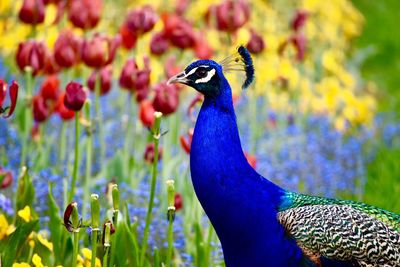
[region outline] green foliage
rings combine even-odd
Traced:
[[[34,230],[38,228],[39,224],[39,220],[36,220],[25,223],[21,223],[16,229],[8,238],[7,242],[0,243],[0,247],[2,263],[5,266],[11,266],[15,259],[17,259],[21,252],[24,246],[27,242],[29,236]]]

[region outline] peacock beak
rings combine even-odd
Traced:
[[[186,78],[186,73],[184,72],[180,72],[182,73],[179,73],[172,77],[167,81],[167,84],[179,83],[183,84],[187,84],[189,81],[190,80]]]

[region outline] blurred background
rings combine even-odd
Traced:
[[[65,207],[73,173],[74,153],[74,113],[65,106],[66,85],[72,80],[84,85],[89,101],[79,116],[81,150],[75,196],[84,220],[89,221],[89,196],[93,191],[101,196],[102,219],[110,218],[112,204],[109,187],[116,182],[121,188],[121,200],[126,206],[125,216],[135,223],[132,239],[140,243],[144,232],[152,166],[158,164],[159,174],[147,256],[149,264],[159,247],[162,260],[168,251],[166,213],[167,204],[165,180],[175,179],[175,204],[177,211],[174,226],[174,265],[179,266],[223,266],[222,253],[217,239],[195,196],[190,180],[189,163],[190,144],[196,116],[203,98],[188,87],[166,85],[166,80],[196,59],[209,58],[219,61],[232,54],[239,45],[245,45],[253,55],[256,80],[247,90],[242,90],[243,75],[240,71],[227,74],[234,93],[234,101],[243,147],[249,162],[261,173],[284,188],[310,194],[363,201],[399,213],[400,209],[400,105],[400,35],[398,31],[399,0],[372,1],[364,0],[264,0],[154,1],[98,0],[0,0],[0,79],[9,85],[13,79],[19,83],[18,99],[6,97],[0,103],[1,110],[6,114],[16,102],[15,111],[10,118],[0,120],[0,177],[4,177],[0,191],[1,229],[8,229],[21,219],[17,191],[21,166],[28,165],[35,196],[25,203],[32,211],[32,218],[40,222],[33,240],[43,245],[42,235],[55,245],[51,224],[58,218]],[[21,261],[31,263],[34,252],[47,264],[69,264],[69,246],[48,251],[40,245],[30,249],[22,243],[20,251],[32,251],[15,256]],[[154,110],[164,114],[160,127],[169,132],[161,138],[159,163],[154,162],[154,146],[148,128],[154,127]],[[124,239],[119,252],[128,261],[130,243]],[[10,237],[6,230],[0,233],[0,249]],[[88,235],[82,235],[80,244],[87,249],[90,243]],[[87,263],[89,253],[85,250],[81,253],[83,265]],[[54,203],[49,200],[52,194],[57,196]]]

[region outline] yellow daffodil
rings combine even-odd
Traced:
[[[33,263],[35,267],[44,267],[44,265],[43,265],[41,257],[37,254],[35,253],[32,258],[32,263]]]
[[[41,233],[40,232],[37,236],[38,241],[43,245],[49,249],[51,251],[53,251],[53,243],[49,242],[46,238],[43,237]]]
[[[25,222],[29,222],[31,219],[31,211],[29,206],[25,206],[22,210],[19,210],[17,214],[18,214],[18,216],[22,218]]]

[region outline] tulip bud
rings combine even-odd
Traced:
[[[140,102],[139,116],[141,121],[145,126],[150,127],[153,125],[155,120],[154,115],[155,110],[150,100],[144,100]]]
[[[174,205],[174,197],[175,193],[174,182],[173,180],[168,180],[166,181],[167,187],[167,194],[168,204],[167,219],[170,220],[174,220],[175,216],[175,211],[176,209]]]
[[[72,32],[67,30],[62,32],[58,37],[55,43],[54,48],[54,56],[57,63],[59,65],[62,67],[67,68],[71,67],[79,62],[80,56],[81,40],[76,37]]]
[[[141,35],[152,30],[154,26],[158,19],[157,13],[155,11],[151,6],[147,5],[140,8],[135,9],[129,12],[126,18],[125,23],[125,24],[129,30],[137,36]]]
[[[308,17],[309,13],[305,10],[297,10],[292,22],[291,21],[291,26],[294,31],[297,31],[303,27]]]
[[[175,14],[169,14],[163,16],[164,27],[164,31],[166,36],[170,41],[172,45],[181,49],[189,48],[193,48],[196,42],[195,33],[193,28],[189,22],[183,18]]]
[[[149,163],[153,163],[154,161],[154,143],[148,143],[145,150],[144,157],[145,161]],[[159,151],[158,156],[158,160],[159,162],[162,158],[162,149],[160,146],[158,150]]]
[[[164,32],[160,32],[153,35],[150,44],[150,50],[152,54],[157,55],[161,55],[165,53],[168,50],[169,46],[169,42]]]
[[[155,87],[155,97],[153,101],[153,105],[155,109],[156,110],[161,112],[165,115],[171,114],[171,113],[175,112],[178,107],[179,103],[179,95],[178,91],[176,87],[172,85],[168,85],[167,83],[163,82],[164,83],[157,84]]]
[[[216,25],[218,30],[229,32],[234,32],[244,25],[249,19],[250,15],[250,7],[248,3],[242,0],[235,1],[231,0],[226,0],[220,4],[215,7],[214,12],[209,12],[213,15],[215,14]]]
[[[73,82],[68,83],[66,87],[66,91],[64,99],[64,103],[67,108],[71,110],[78,111],[80,111],[83,105],[86,100],[86,93],[84,90],[82,85],[76,82],[71,81]]]
[[[34,121],[39,123],[44,122],[50,115],[50,113],[47,106],[44,98],[40,95],[35,95],[37,96],[34,96],[32,101],[33,107],[32,109]]]
[[[1,168],[3,167],[0,167],[0,188],[3,189],[7,188],[8,187],[12,184],[13,180],[13,177],[11,172],[10,171],[6,171]]]
[[[181,194],[179,193],[175,193],[174,200],[174,205],[176,209],[176,211],[177,211],[183,208],[183,198]]]
[[[65,208],[63,219],[64,225],[69,232],[79,232],[81,225],[80,221],[76,202],[72,202]]]
[[[67,121],[73,119],[75,115],[75,113],[74,111],[67,108],[64,104],[65,92],[62,92],[59,96],[57,101],[56,104],[56,110],[62,120]]]
[[[17,82],[13,81],[12,82],[11,86],[9,88],[10,102],[10,106],[8,107],[3,107],[4,101],[6,97],[7,89],[7,85],[4,81],[0,79],[0,114],[1,114],[5,113],[8,109],[8,114],[3,117],[6,118],[10,117],[13,113],[15,109],[17,102],[18,96],[19,86]]]
[[[261,35],[257,34],[254,30],[251,30],[251,36],[249,41],[246,46],[248,49],[250,53],[256,54],[260,53],[264,50],[265,44],[263,39]]]
[[[91,197],[91,218],[92,226],[91,224],[92,230],[100,231],[99,226],[100,228],[100,206],[97,194],[92,194]]]
[[[141,93],[146,93],[146,97],[147,95],[147,89],[150,83],[150,65],[149,60],[146,56],[143,60],[144,60],[144,69],[139,70],[137,65],[134,59],[128,59],[125,64],[123,68],[119,79],[119,83],[121,87],[130,91],[138,90],[136,91],[146,90]]]
[[[16,55],[16,60],[19,67],[21,71],[25,71],[25,68],[29,66],[32,68],[32,74],[37,75],[41,71],[43,71],[46,62],[47,50],[46,46],[41,42],[37,42],[33,40],[28,40],[27,42],[19,44],[18,49]]]
[[[98,81],[97,81],[100,77],[100,94],[103,95],[109,92],[111,88],[112,78],[112,71],[111,66],[106,66],[99,70],[94,70],[90,76],[88,80],[87,84],[90,90],[90,91],[94,92],[95,91],[96,81],[98,84]],[[100,76],[99,78],[99,74],[100,72]]]
[[[40,89],[40,95],[46,100],[58,101],[60,81],[55,75],[51,75],[47,77],[43,82]]]
[[[81,52],[81,56],[82,60],[87,66],[91,67],[98,68],[102,67],[111,63],[115,57],[116,51],[119,45],[119,38],[114,38],[112,39],[103,35],[97,33],[90,39],[86,39],[83,43]]]
[[[45,14],[45,6],[43,0],[24,0],[21,8],[19,12],[19,19],[23,22],[29,24],[35,25],[44,22]]]
[[[83,29],[91,29],[95,27],[98,23],[100,19],[102,11],[102,4],[103,6],[102,0],[70,0],[69,13],[68,17],[74,26]]]
[[[110,221],[108,221],[104,223],[103,227],[103,231],[102,242],[105,247],[110,247],[110,238],[113,233],[115,233],[115,229],[113,225]]]
[[[119,32],[121,36],[122,42],[122,46],[127,49],[131,49],[136,45],[137,39],[137,35],[129,30],[129,29],[125,22],[124,24],[121,25]]]

